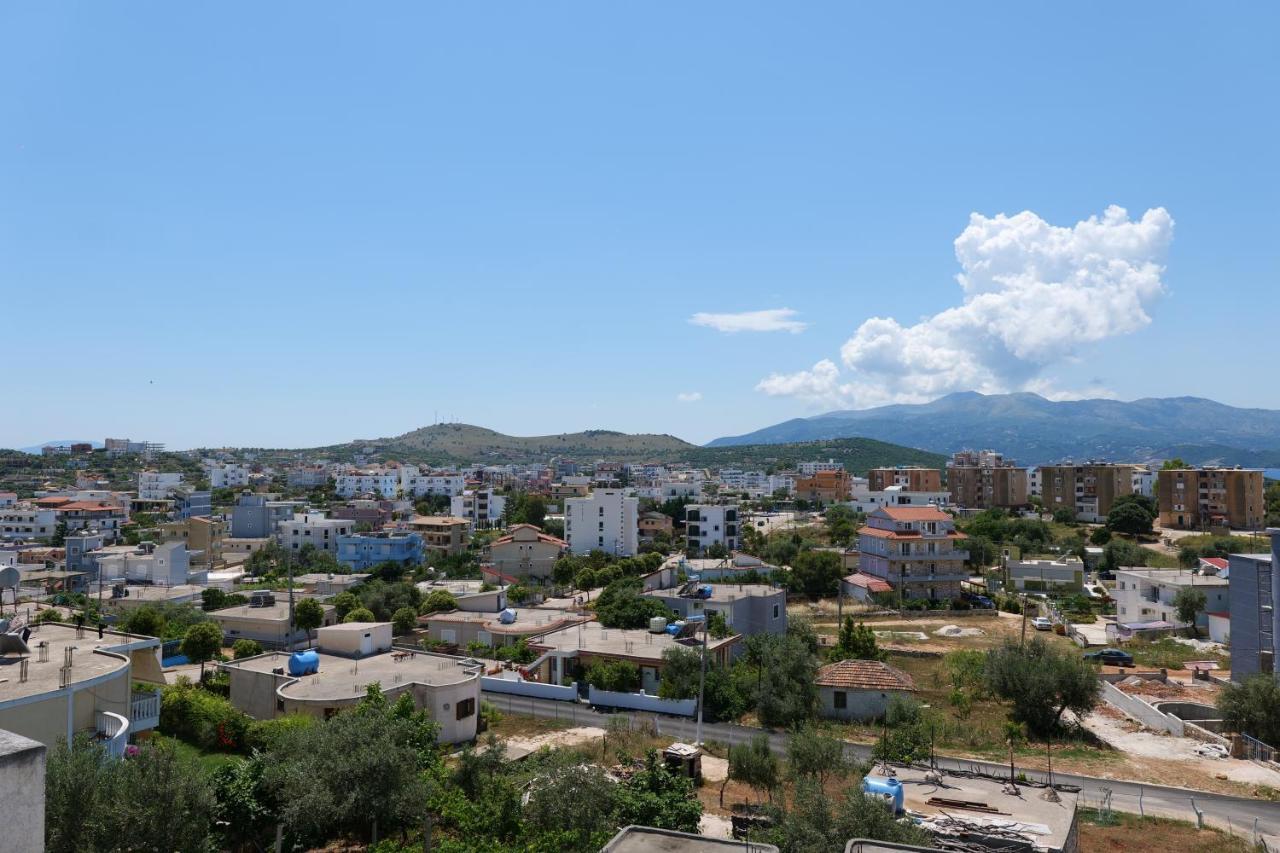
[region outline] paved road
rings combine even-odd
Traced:
[[[1104,787],[1112,790],[1112,806],[1119,811],[1195,821],[1192,801],[1202,811],[1206,822],[1248,836],[1256,826],[1260,834],[1280,835],[1280,803],[1131,782],[1054,772],[1055,783],[1080,786],[1082,805],[1096,806],[1104,796]],[[584,705],[485,692],[485,700],[510,713],[573,721],[579,725],[603,725],[606,717]],[[703,740],[731,744],[743,743],[760,734],[763,730],[734,724],[708,723],[703,725]],[[696,725],[693,720],[678,717],[632,712],[626,716],[654,720],[659,732],[689,742],[694,741]],[[938,764],[944,769],[976,770],[996,774],[1007,774],[1007,766],[983,761],[939,757]],[[861,760],[870,760],[871,747],[859,744],[847,744],[846,755]],[[786,754],[787,735],[778,732],[767,732],[774,753]],[[1034,770],[1018,770],[1032,781],[1045,781],[1047,774]]]

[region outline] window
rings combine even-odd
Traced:
[[[838,709],[847,709],[847,693],[844,691],[835,691],[833,694],[833,708]]]
[[[779,618],[780,612],[780,607],[778,604],[774,604],[772,610],[772,617],[775,619]]]
[[[456,703],[456,719],[461,720],[473,715],[475,712],[475,698],[469,698]]]

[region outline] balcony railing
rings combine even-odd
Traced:
[[[107,753],[114,758],[123,758],[128,739],[130,725],[129,721],[117,713],[106,711],[97,711],[96,716],[96,726],[99,737],[103,740]]]
[[[131,727],[133,731],[138,731],[156,728],[159,724],[161,701],[161,691],[152,691],[136,692],[132,693],[131,710]]]

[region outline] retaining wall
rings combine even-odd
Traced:
[[[487,676],[481,676],[481,691],[528,696],[552,700],[573,702],[577,700],[577,684],[567,686]]]
[[[1160,711],[1146,702],[1123,692],[1106,680],[1102,681],[1103,697],[1107,702],[1144,725],[1154,730],[1167,732],[1177,736],[1185,736],[1185,727],[1182,720]]]
[[[626,693],[600,690],[591,685],[588,695],[589,701],[593,705],[691,717],[696,713],[697,699],[673,700],[664,699],[644,693]]]

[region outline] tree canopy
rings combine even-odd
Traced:
[[[1083,717],[1097,705],[1100,691],[1097,673],[1091,665],[1075,654],[1051,645],[1039,637],[1033,637],[1023,646],[1011,640],[987,653],[985,677],[991,693],[1011,703],[1010,716],[1014,721],[1024,724],[1032,734],[1047,737],[1058,728],[1062,714],[1068,709]]]

